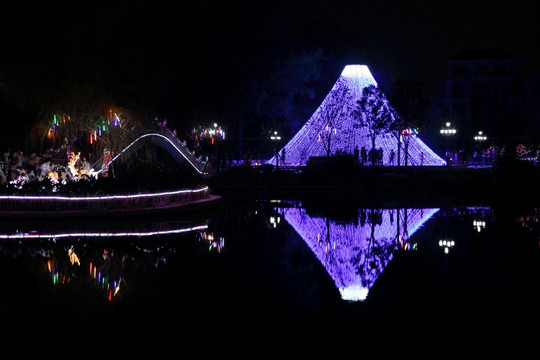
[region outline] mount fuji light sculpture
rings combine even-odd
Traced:
[[[353,116],[353,111],[356,107],[357,101],[361,99],[363,89],[370,85],[378,86],[367,65],[347,65],[327,96],[309,119],[293,138],[277,153],[278,159],[274,156],[266,163],[275,164],[277,159],[281,165],[282,161],[281,155],[285,153],[285,166],[304,166],[310,157],[322,157],[336,154],[336,152],[353,154],[356,147],[360,152],[363,146],[368,154],[372,147],[372,143],[368,127],[360,125],[359,121]],[[412,131],[408,131],[409,143],[408,147],[407,164],[415,166],[439,166],[446,165],[445,161],[435,153]],[[375,149],[382,149],[382,165],[398,165],[396,155],[392,164],[389,158],[392,151],[398,154],[398,139],[394,133],[389,132],[377,135]],[[405,165],[406,158],[404,145],[402,141],[400,165]]]
[[[297,207],[285,207],[276,209],[294,229],[311,249],[331,277],[341,294],[342,299],[350,301],[364,301],[379,276],[384,270],[393,257],[395,250],[400,246],[404,246],[418,229],[438,212],[438,208],[414,209],[363,209],[359,212],[357,221],[347,223],[331,220],[327,217],[313,216],[308,213],[305,208]],[[362,220],[363,215],[367,221]]]

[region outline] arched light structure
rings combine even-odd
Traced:
[[[170,145],[179,156],[184,159],[200,174],[206,174],[206,164],[197,160],[194,156],[190,154],[186,148],[177,144],[166,136],[162,134],[158,133],[148,133],[140,136],[132,142],[112,159],[107,166],[107,168],[111,164],[126,152],[130,148],[138,142],[143,139],[149,137],[153,137],[164,140]],[[97,174],[101,173],[105,169],[102,169],[97,172]]]

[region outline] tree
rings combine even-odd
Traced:
[[[425,85],[411,79],[406,79],[400,78],[394,84],[391,89],[389,99],[394,111],[394,121],[391,126],[391,129],[397,138],[398,144],[397,163],[400,164],[401,140],[404,139],[405,147],[405,166],[408,162],[408,149],[410,138],[411,129],[420,129],[424,127],[427,122],[427,112],[430,102],[429,98],[425,94]]]
[[[388,131],[394,119],[393,116],[393,111],[381,89],[377,86],[373,85],[369,85],[363,89],[361,99],[357,101],[356,109],[353,111],[353,115],[360,125],[367,127],[370,138],[372,142],[372,150],[376,150],[376,137]],[[375,165],[375,156],[372,156],[372,165]]]
[[[319,139],[325,146],[327,158],[331,153],[333,135],[340,129],[340,125],[344,116],[348,116],[351,110],[349,106],[351,102],[352,96],[345,80],[340,78],[325,99],[320,108],[320,119],[316,124],[323,126],[319,131]]]

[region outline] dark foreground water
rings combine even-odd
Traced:
[[[187,218],[179,215],[170,217],[81,221],[59,219],[52,221],[0,222],[0,322],[5,326],[29,329],[93,329],[97,331],[125,329],[150,333],[166,327],[168,332],[188,329],[220,336],[239,327],[248,332],[275,327],[288,330],[308,327],[324,332],[345,325],[354,329],[403,329],[459,326],[463,329],[519,329],[540,320],[540,209],[529,206],[492,207],[480,204],[456,207],[367,205],[359,201],[320,202],[315,198],[301,200],[225,198],[223,209]]]

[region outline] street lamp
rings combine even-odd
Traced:
[[[281,140],[281,137],[279,136],[277,131],[274,131],[273,135],[271,135],[270,139],[274,141],[278,141]]]
[[[474,140],[480,142],[487,140],[487,136],[483,135],[483,132],[481,131],[480,130],[476,136],[474,136]]]
[[[446,122],[446,126],[440,129],[440,133],[443,135],[453,135],[457,132],[455,128],[451,127],[451,123],[450,122]]]
[[[473,220],[473,225],[477,232],[481,232],[482,229],[485,229],[486,225],[486,222],[483,220]]]
[[[450,122],[446,122],[444,127],[440,129],[440,133],[444,136],[447,137],[446,144],[447,145],[446,154],[447,165],[450,166],[450,162],[452,158],[452,157],[449,152],[448,138],[451,136],[455,135],[457,131],[454,127],[452,127]]]
[[[450,249],[454,247],[455,245],[455,241],[453,240],[441,239],[443,240],[439,240],[439,245],[443,250],[445,254],[448,254]]]
[[[485,158],[482,148],[482,142],[486,141],[487,140],[487,136],[483,134],[483,132],[482,131],[478,131],[478,134],[474,136],[474,140],[478,143],[478,146],[477,147],[482,154],[482,161],[484,164]],[[475,160],[473,161],[477,162],[476,157],[477,153],[475,150],[475,157],[474,155]]]

